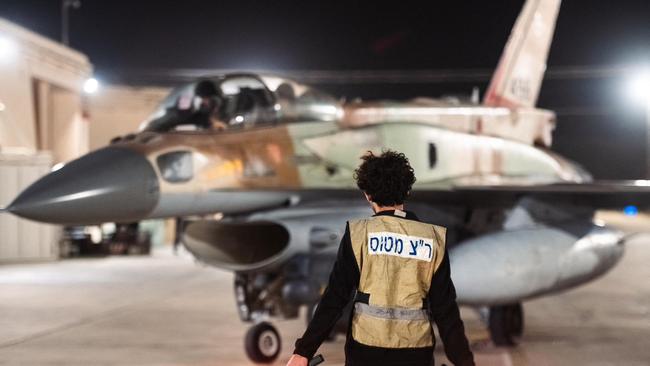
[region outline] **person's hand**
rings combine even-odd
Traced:
[[[302,356],[295,354],[293,354],[289,360],[286,366],[308,366],[308,359]]]

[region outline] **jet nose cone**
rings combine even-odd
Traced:
[[[7,210],[19,216],[37,221],[59,224],[95,224],[105,222],[128,222],[143,219],[158,204],[159,188],[156,173],[147,159],[138,152],[126,148],[108,147],[91,153],[69,163],[62,168],[45,176],[24,190],[11,204]]]

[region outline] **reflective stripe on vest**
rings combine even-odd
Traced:
[[[432,277],[442,261],[444,254],[446,228],[388,215],[381,215],[366,219],[350,221],[349,226],[353,251],[360,270],[359,292],[366,294],[368,300],[355,303],[351,327],[352,338],[357,342],[372,346],[388,348],[408,348],[433,346],[433,333],[427,311],[423,307],[423,301],[427,296]]]
[[[355,312],[359,314],[364,314],[378,318],[398,320],[429,320],[428,312],[424,309],[412,309],[390,308],[379,307],[357,302],[355,305]]]

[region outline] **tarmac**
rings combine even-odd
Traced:
[[[117,257],[65,260],[57,262],[0,266],[0,365],[251,365],[243,351],[243,338],[248,326],[240,322],[235,309],[231,274],[195,263],[190,255],[173,256],[169,248],[163,248],[146,257]],[[615,365],[646,366],[650,364],[650,233],[631,238],[626,247],[626,253],[617,267],[603,277],[587,285],[558,295],[525,302],[525,330],[520,344],[513,348],[493,347],[483,324],[472,309],[461,309],[468,335],[478,365]],[[287,321],[275,321],[283,338],[283,352],[275,365],[285,365],[293,348],[293,343],[305,328],[304,318]],[[336,341],[324,344],[319,351],[326,357],[325,365],[343,365],[343,337],[339,336]],[[435,364],[448,363],[439,341]]]

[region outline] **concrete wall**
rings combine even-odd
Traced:
[[[88,150],[87,127],[83,115],[81,90],[84,82],[91,74],[93,68],[85,55],[0,18],[0,110],[1,115],[0,134],[0,152],[7,151],[35,152],[41,150],[51,150],[55,163],[73,159]]]
[[[95,94],[88,97],[87,104],[90,122],[89,131],[89,141],[90,149],[93,150],[107,145],[113,137],[135,132],[138,130],[140,123],[148,117],[169,92],[170,88],[148,87],[135,87],[115,85],[105,85]]]
[[[49,260],[58,258],[58,242],[62,228],[52,225],[42,224],[23,219],[7,214],[0,214],[0,263]],[[49,153],[27,154],[0,154],[0,205],[10,202],[27,186],[50,171],[52,160]]]

